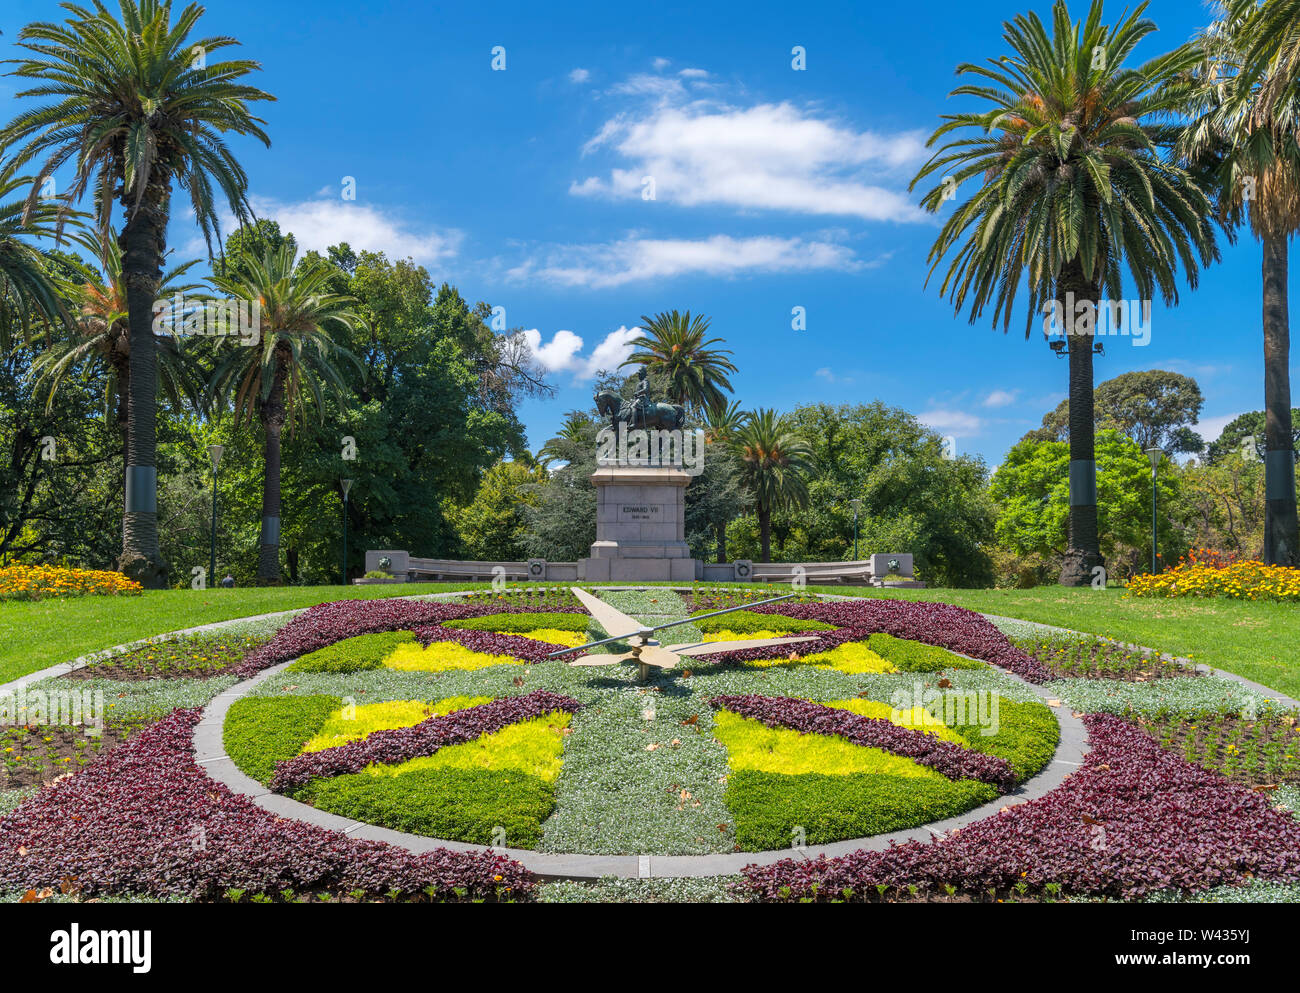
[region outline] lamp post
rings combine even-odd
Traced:
[[[348,557],[347,541],[348,507],[349,492],[353,481],[352,479],[340,479],[343,499],[343,552],[342,575],[342,585],[347,586],[346,572]]]
[[[858,562],[858,517],[859,511],[863,504],[863,500],[855,498],[849,501],[850,506],[852,506],[854,513],[854,549],[853,560]]]
[[[216,444],[207,447],[212,466],[212,508],[209,583],[215,586],[216,582],[215,576],[216,568],[215,562],[216,550],[217,504],[217,475],[219,463],[224,451],[224,446]]]
[[[1164,453],[1159,447],[1152,447],[1145,452],[1149,459],[1152,471],[1152,575],[1156,574],[1158,570],[1157,560],[1158,556],[1157,484],[1157,470]]]

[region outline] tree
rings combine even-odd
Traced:
[[[330,338],[330,328],[354,329],[362,323],[353,298],[327,292],[333,273],[329,265],[315,262],[298,268],[295,248],[288,244],[258,260],[249,260],[230,277],[213,277],[214,286],[233,297],[260,308],[261,341],[249,347],[235,349],[218,362],[211,379],[215,395],[232,399],[237,418],[256,415],[264,431],[264,473],[258,579],[265,584],[280,581],[281,467],[281,437],[284,425],[301,417],[309,397],[323,417],[322,386],[345,394],[348,384],[335,363],[339,358],[360,365],[359,359]]]
[[[32,208],[9,197],[31,183],[30,177],[14,176],[14,166],[10,165],[0,172],[0,351],[8,351],[16,337],[25,339],[33,332],[32,316],[50,326],[67,323],[69,319],[60,291],[46,264],[43,252],[28,239],[38,237],[53,238],[56,232],[58,209],[52,204],[43,200]]]
[[[644,333],[631,342],[635,350],[622,365],[645,365],[648,369],[662,373],[670,401],[694,410],[725,402],[724,393],[733,390],[727,375],[737,369],[728,358],[730,350],[709,347],[723,342],[722,338],[706,338],[710,321],[701,315],[692,317],[689,311],[681,313],[675,310],[639,319]]]
[[[769,408],[761,408],[748,415],[744,424],[735,431],[733,437],[740,468],[739,480],[745,489],[758,517],[762,562],[771,562],[770,536],[772,512],[806,505],[808,497],[807,479],[807,460],[811,453],[806,444],[791,431],[787,420]]]
[[[1158,447],[1171,454],[1197,454],[1205,449],[1204,440],[1188,426],[1197,423],[1205,400],[1195,379],[1176,373],[1157,370],[1124,373],[1099,385],[1095,391],[1095,415],[1097,428],[1114,428],[1134,440],[1143,450]],[[1044,416],[1042,427],[1031,434],[1038,440],[1069,440],[1069,399]]]
[[[537,453],[537,462],[548,467],[558,461],[562,461],[564,453],[571,449],[557,444],[557,442],[578,443],[589,435],[589,428],[594,422],[592,417],[585,412],[573,410],[566,414],[564,423],[557,438],[547,442]]]
[[[992,304],[992,321],[1007,330],[1021,285],[1027,285],[1026,339],[1038,314],[1061,316],[1069,354],[1071,501],[1069,548],[1063,563],[1061,583],[1074,586],[1089,584],[1094,568],[1101,564],[1096,486],[1093,354],[1100,298],[1123,301],[1122,270],[1127,268],[1141,301],[1149,301],[1157,291],[1168,306],[1177,301],[1175,274],[1180,262],[1193,288],[1199,267],[1218,257],[1207,197],[1190,173],[1166,161],[1163,152],[1174,143],[1175,133],[1162,119],[1179,104],[1171,83],[1194,68],[1196,57],[1183,49],[1135,66],[1128,63],[1136,44],[1156,29],[1141,4],[1114,27],[1102,24],[1102,1],[1092,1],[1086,23],[1072,23],[1064,0],[1053,5],[1051,36],[1035,14],[1020,15],[1005,25],[1005,38],[1013,53],[982,65],[962,64],[957,72],[979,80],[955,88],[952,96],[971,96],[990,106],[984,110],[947,115],[930,140],[932,146],[956,130],[973,129],[943,145],[918,173],[911,187],[934,175],[943,178],[921,201],[934,213],[970,178],[981,184],[945,223],[930,252],[931,276],[951,254],[941,289],[959,312],[968,306],[974,324]]]
[[[1033,554],[1058,558],[1068,552],[1070,446],[1066,442],[1022,440],[1010,452],[991,480],[990,493],[999,506],[995,532],[1000,544],[1022,555]],[[1101,548],[1108,557],[1117,559],[1131,571],[1146,571],[1150,562],[1151,467],[1145,454],[1136,443],[1110,428],[1098,432],[1097,442]],[[1162,554],[1167,562],[1186,550],[1186,540],[1171,513],[1181,502],[1179,480],[1167,463],[1158,476],[1159,507]],[[1105,574],[1099,571],[1088,578],[1092,581]]]
[[[1205,461],[1210,464],[1219,464],[1226,456],[1254,452],[1254,458],[1247,456],[1248,461],[1264,461],[1266,449],[1266,434],[1267,418],[1264,411],[1241,414],[1225,426],[1219,438],[1209,444],[1205,451]],[[1300,450],[1300,409],[1292,409],[1292,450]]]
[[[705,440],[705,470],[687,492],[686,524],[688,541],[692,533],[712,529],[717,563],[727,562],[727,526],[743,507],[743,495],[737,482],[738,468],[732,443],[736,433],[744,424],[749,415],[741,409],[739,402],[726,403],[725,399],[707,405],[703,408],[701,422]],[[697,537],[692,544],[702,547],[703,543]]]
[[[1179,146],[1187,161],[1212,172],[1217,180],[1219,216],[1234,228],[1247,216],[1252,233],[1262,243],[1262,319],[1265,365],[1265,426],[1266,504],[1264,558],[1269,564],[1300,565],[1300,533],[1295,496],[1295,462],[1291,398],[1288,293],[1289,240],[1300,228],[1300,151],[1295,124],[1300,111],[1300,7],[1288,0],[1227,0],[1219,18],[1190,49],[1203,60],[1186,108],[1190,117]]]
[[[131,342],[126,504],[120,570],[151,588],[165,586],[169,567],[160,555],[157,518],[156,417],[157,361],[152,337],[153,306],[158,294],[173,181],[186,190],[211,254],[212,235],[219,237],[218,194],[240,219],[248,215],[246,175],[225,142],[224,134],[250,135],[270,146],[261,121],[249,112],[248,103],[273,98],[239,80],[261,67],[249,60],[215,61],[211,56],[238,41],[225,35],[190,40],[204,8],[191,3],[173,21],[171,0],[120,0],[120,21],[98,0],[92,11],[67,3],[70,16],[64,23],[33,23],[21,30],[18,45],[31,54],[14,61],[13,75],[38,81],[17,96],[53,99],[21,113],[0,131],[0,146],[15,147],[15,167],[45,156],[29,190],[28,211],[35,210],[45,180],[67,162],[75,163],[68,205],[93,192],[101,241],[108,237],[115,197],[126,213],[120,240]]]
[[[527,486],[545,481],[545,470],[531,469],[517,462],[501,461],[485,473],[473,501],[461,507],[448,508],[447,514],[463,545],[464,553],[471,560],[494,561],[519,561],[529,557],[526,508],[537,504],[537,493]]]
[[[588,555],[596,534],[596,492],[591,477],[596,467],[596,438],[601,426],[593,419],[575,437],[560,437],[550,441],[556,461],[564,464],[550,473],[546,481],[522,487],[530,496],[524,510],[529,525],[524,543],[533,555],[553,561],[574,561]]]
[[[78,308],[71,335],[58,339],[33,364],[35,386],[47,389],[47,406],[53,403],[54,396],[72,373],[85,370],[87,363],[101,363],[106,369],[104,400],[105,421],[114,420],[125,452],[128,432],[128,398],[130,394],[130,333],[127,310],[127,293],[122,274],[121,249],[114,235],[101,244],[92,232],[85,239],[100,261],[102,272],[73,260],[68,264],[80,277],[80,283],[72,288]],[[197,411],[203,404],[193,356],[173,334],[151,334],[151,344],[157,354],[157,368],[163,393],[175,411],[188,404]],[[161,299],[204,291],[203,284],[183,281],[198,260],[177,265],[163,274],[158,291]]]

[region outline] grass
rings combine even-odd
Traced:
[[[1029,590],[868,590],[839,587],[810,587],[810,591],[947,602],[983,612],[1060,626],[1144,645],[1231,672],[1300,698],[1300,628],[1295,605],[1218,600],[1122,599],[1122,591],[1045,587]],[[365,599],[460,590],[490,590],[490,584],[402,584],[343,587],[303,587],[151,592],[136,598],[86,598],[58,601],[0,603],[0,682],[118,644],[207,623],[270,612],[301,608],[336,599]],[[765,592],[784,592],[787,587],[739,586],[757,597]]]

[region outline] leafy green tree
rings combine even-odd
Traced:
[[[1294,429],[1290,383],[1290,347],[1287,287],[1289,239],[1300,230],[1300,148],[1295,131],[1300,108],[1300,8],[1289,0],[1272,0],[1262,3],[1228,0],[1215,23],[1188,49],[1201,59],[1201,67],[1184,109],[1189,119],[1180,143],[1181,153],[1197,167],[1212,171],[1217,181],[1219,214],[1233,228],[1245,219],[1262,246],[1262,322],[1265,358],[1265,453],[1267,484],[1264,559],[1271,564],[1300,565],[1300,529],[1295,498]]]
[[[1240,415],[1226,425],[1219,438],[1208,445],[1205,452],[1207,464],[1220,464],[1226,457],[1252,450],[1262,464],[1265,456],[1267,418],[1264,411],[1256,411]],[[1292,450],[1300,450],[1300,409],[1292,409]]]
[[[526,503],[527,533],[523,543],[532,555],[554,561],[574,561],[588,555],[596,534],[596,492],[590,478],[596,467],[597,435],[601,426],[594,420],[584,426],[579,436],[555,438],[550,442],[556,462],[562,463],[558,469],[552,470],[544,483],[529,484],[523,488],[533,496]]]
[[[484,561],[519,561],[530,557],[528,542],[528,523],[524,508],[537,505],[538,498],[535,490],[526,487],[545,481],[545,470],[531,469],[517,462],[501,461],[485,473],[473,501],[463,506],[448,509],[447,514],[460,539],[467,559]]]
[[[32,23],[20,32],[18,45],[29,54],[13,61],[13,75],[36,82],[17,96],[49,101],[25,110],[0,131],[0,147],[13,147],[16,168],[43,156],[29,193],[29,209],[38,204],[44,180],[69,161],[74,170],[66,201],[70,205],[93,193],[101,240],[107,240],[115,197],[126,214],[120,239],[131,342],[126,508],[120,569],[149,587],[166,586],[168,565],[160,556],[156,502],[156,421],[157,357],[152,340],[153,305],[158,296],[173,181],[185,189],[210,250],[214,233],[219,238],[219,201],[225,201],[240,219],[248,215],[246,175],[223,137],[228,134],[253,136],[269,146],[269,139],[247,105],[272,97],[239,81],[260,67],[249,60],[217,61],[211,56],[238,42],[229,36],[191,37],[204,8],[191,3],[173,19],[170,0],[120,0],[120,19],[97,0],[93,10],[66,3],[69,18],[62,23]]]
[[[1014,446],[993,476],[989,490],[999,508],[995,531],[999,543],[1015,552],[1060,558],[1068,552],[1070,446],[1064,442],[1023,440]],[[1143,450],[1134,442],[1110,428],[1098,433],[1098,486],[1101,509],[1100,530],[1102,550],[1132,572],[1150,569],[1151,467]],[[1181,521],[1171,513],[1182,504],[1178,477],[1166,461],[1158,476],[1161,553],[1166,562],[1175,559],[1188,549]]]
[[[761,408],[750,413],[732,437],[739,468],[739,479],[757,516],[760,536],[761,562],[771,562],[770,538],[773,512],[806,505],[808,498],[807,474],[810,451],[806,443],[793,432],[788,421],[769,408]]]
[[[987,586],[993,582],[989,552],[995,514],[987,492],[987,471],[981,460],[965,455],[950,458],[939,435],[920,424],[912,414],[878,403],[857,406],[814,404],[798,407],[788,415],[794,431],[811,448],[807,507],[773,514],[772,533],[785,560],[847,560],[853,557],[853,498],[864,501],[858,518],[860,553],[912,552],[919,577],[932,584],[947,586]],[[758,557],[758,520],[753,517],[728,529],[728,540],[742,542],[731,550],[733,557]]]
[[[1189,426],[1197,423],[1204,403],[1202,392],[1194,379],[1177,373],[1157,370],[1124,373],[1099,385],[1095,391],[1095,415],[1098,428],[1114,428],[1134,440],[1144,451],[1157,446],[1170,454],[1197,454],[1205,449],[1205,441]],[[1069,441],[1069,399],[1044,416],[1042,427],[1030,435],[1039,440]]]
[[[936,213],[964,182],[975,178],[979,189],[951,212],[930,252],[931,275],[950,257],[941,290],[974,324],[991,305],[993,325],[1008,328],[1018,292],[1027,287],[1026,338],[1039,314],[1059,313],[1065,326],[1069,360],[1070,451],[1077,486],[1061,583],[1074,586],[1090,583],[1093,568],[1102,563],[1095,489],[1094,339],[1099,300],[1123,300],[1122,271],[1126,266],[1141,301],[1158,293],[1168,306],[1177,301],[1176,271],[1180,263],[1190,286],[1195,286],[1199,267],[1217,258],[1210,200],[1190,173],[1170,164],[1164,154],[1177,135],[1164,119],[1180,105],[1173,84],[1196,67],[1196,55],[1181,49],[1136,66],[1129,60],[1136,45],[1156,28],[1141,3],[1112,27],[1102,23],[1103,0],[1092,0],[1085,22],[1072,22],[1064,0],[1053,4],[1051,34],[1035,14],[1020,15],[1004,27],[1011,55],[958,67],[959,74],[977,79],[954,89],[952,96],[972,96],[987,108],[947,115],[930,140],[931,146],[957,131],[920,170],[912,186],[932,176],[941,180],[921,201]]]
[[[215,395],[231,400],[237,418],[257,416],[264,433],[264,472],[258,580],[266,584],[280,581],[281,485],[281,435],[286,424],[301,417],[309,398],[323,418],[322,393],[325,387],[346,394],[347,383],[337,364],[341,361],[361,362],[329,336],[333,328],[354,329],[361,323],[353,298],[327,292],[332,268],[324,264],[298,268],[295,248],[290,243],[256,261],[251,259],[231,277],[213,277],[213,285],[233,298],[260,308],[261,341],[249,347],[231,349],[218,363],[211,378]]]
[[[661,374],[671,402],[694,409],[725,403],[724,391],[731,392],[732,386],[726,374],[737,372],[729,358],[731,351],[710,347],[724,342],[721,338],[707,338],[709,318],[675,311],[640,318],[643,334],[632,341],[634,349],[622,366],[642,365]]]

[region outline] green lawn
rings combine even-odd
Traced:
[[[1203,600],[1124,600],[1120,591],[1071,590],[1053,586],[1030,590],[972,590],[868,591],[826,587],[821,591],[949,602],[983,612],[1053,624],[1145,645],[1232,672],[1300,698],[1300,613],[1294,605]],[[233,618],[290,609],[341,598],[373,598],[464,589],[486,589],[489,584],[421,584],[399,585],[152,592],[136,598],[85,598],[73,600],[0,604],[0,682],[100,649],[165,632]]]

